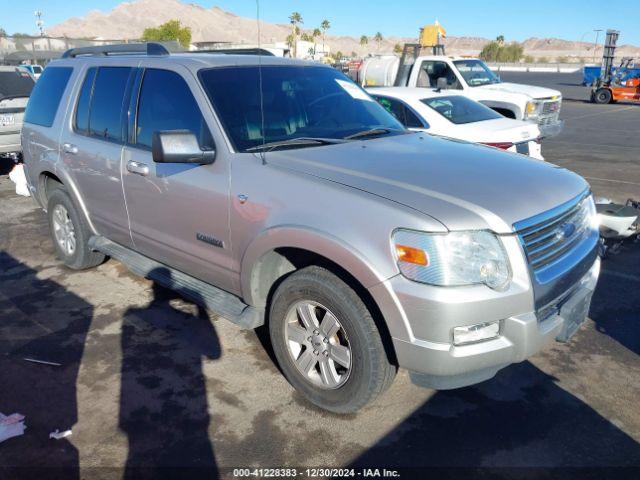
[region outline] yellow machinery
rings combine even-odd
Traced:
[[[441,26],[437,20],[431,25],[426,25],[420,29],[419,42],[421,47],[443,47],[441,39],[446,38],[446,33],[445,29]]]
[[[419,39],[419,43],[415,44],[405,44],[400,59],[394,86],[406,86],[412,68],[418,56],[422,54],[423,50],[431,50],[431,55],[445,55],[445,49],[441,39],[446,38],[446,31],[437,21],[431,25],[426,25],[420,29]]]

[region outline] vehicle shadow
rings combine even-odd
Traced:
[[[94,314],[93,306],[54,281],[36,277],[38,273],[4,251],[0,251],[0,405],[3,414],[20,413],[26,416],[25,423],[28,428],[23,436],[3,442],[0,446],[0,477],[9,478],[14,475],[21,478],[27,477],[48,476],[53,465],[56,472],[69,479],[80,478],[78,449],[67,439],[51,440],[48,435],[57,429],[61,431],[72,429],[78,420],[77,379],[88,330]],[[56,363],[60,366],[29,362],[25,358]]]
[[[7,175],[10,173],[13,168],[15,164],[14,160],[12,158],[0,155],[0,176]]]
[[[472,387],[448,391],[439,391],[395,428],[352,462],[351,467],[365,467],[410,468],[402,478],[432,478],[487,478],[633,478],[640,478],[640,444],[583,402],[557,385],[555,378],[544,373],[528,361],[504,369],[493,379]]]
[[[640,245],[636,244],[624,246],[619,254],[610,256],[603,261],[601,273],[591,306],[589,317],[596,323],[597,331],[610,337],[635,354],[640,354],[640,328],[638,328],[638,312],[640,312],[640,272],[637,268],[633,270],[629,266],[640,265]]]
[[[161,478],[174,474],[183,477],[217,478],[218,473],[212,445],[208,433],[210,420],[203,363],[204,359],[218,359],[221,354],[220,344],[214,327],[204,309],[180,299],[180,289],[173,291],[154,284],[152,302],[144,308],[129,308],[123,316],[121,343],[122,359],[119,426],[128,436],[129,447],[124,479]],[[197,292],[189,291],[190,298],[197,298]],[[164,275],[170,275],[168,270],[162,269]]]

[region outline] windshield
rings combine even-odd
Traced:
[[[0,99],[7,97],[29,97],[35,83],[29,73],[23,70],[17,68],[9,71],[0,71]]]
[[[473,87],[497,83],[500,83],[500,79],[493,73],[485,63],[479,60],[458,60],[453,62],[469,86]]]
[[[199,76],[207,94],[237,151],[246,151],[264,143],[281,142],[299,138],[341,139],[361,132],[372,131],[371,135],[358,137],[362,139],[405,132],[404,127],[362,89],[337,70],[328,67],[287,66],[262,66],[262,76],[258,66],[213,68],[201,70]],[[327,144],[319,142],[289,142],[291,148]],[[261,113],[260,80],[262,84],[264,113]],[[264,120],[264,135],[261,127]]]
[[[502,116],[490,108],[480,103],[463,96],[444,96],[442,97],[435,97],[422,99],[421,102],[428,106],[450,121],[455,124],[464,124],[502,118]]]

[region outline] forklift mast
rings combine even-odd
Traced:
[[[410,75],[417,58],[423,54],[423,49],[430,48],[432,55],[445,55],[445,50],[444,45],[439,44],[428,47],[415,43],[414,43],[404,45],[402,54],[399,62],[398,71],[394,82],[394,86],[407,86]]]
[[[620,31],[614,30],[607,30],[603,53],[601,73],[599,81],[600,85],[610,85],[612,78],[612,72],[616,46]]]

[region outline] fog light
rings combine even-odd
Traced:
[[[495,338],[499,336],[500,326],[499,320],[494,322],[489,322],[465,326],[455,327],[453,330],[453,342],[456,346],[483,341]]]

